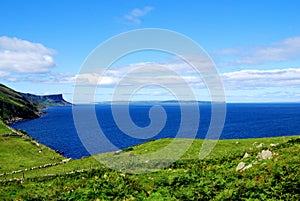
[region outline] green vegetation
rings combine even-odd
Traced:
[[[6,173],[18,170],[22,170],[36,166],[52,163],[57,163],[65,158],[61,156],[56,153],[56,152],[45,146],[39,143],[27,135],[23,133],[15,131],[6,125],[0,119],[0,159],[1,157],[0,164],[0,173]]]
[[[0,137],[0,158],[1,156],[0,165],[0,173],[29,168],[36,166],[43,165],[49,163],[55,163],[60,161],[64,159],[52,150],[40,144],[37,147],[29,138],[23,137]]]
[[[24,119],[29,119],[38,117],[38,109],[36,105],[29,101],[23,96],[20,93],[13,90],[1,84],[0,85],[0,117],[5,121],[11,121],[18,120],[15,118]]]
[[[27,99],[34,103],[37,103],[38,105],[47,106],[71,106],[72,104],[68,102],[63,99],[62,94],[50,95],[46,95],[40,96],[31,94],[27,94],[23,93],[21,94]]]
[[[179,144],[184,144],[190,139],[163,139],[138,145],[119,153],[109,153],[98,155],[98,159],[102,160],[119,161],[121,171],[112,170],[98,162],[92,157],[72,161],[59,165],[25,172],[25,179],[9,181],[13,175],[0,177],[1,181],[0,199],[33,200],[200,200],[299,200],[300,174],[300,137],[294,137],[288,137],[253,139],[229,140],[220,140],[211,155],[202,160],[198,159],[199,149],[204,141],[195,139],[190,148],[182,158],[169,166],[163,167],[168,161],[151,160],[147,161],[131,160],[133,156],[143,155],[160,150],[174,140]],[[133,169],[146,167],[155,170],[162,168],[160,171],[143,174],[133,174],[125,173]],[[257,159],[257,154],[266,149],[270,150],[274,154],[271,159],[261,160]],[[248,164],[253,163],[253,167],[243,171],[236,171],[236,167],[242,161]],[[249,154],[249,158],[243,158],[245,151]],[[21,178],[21,174],[17,174],[12,177]],[[259,143],[265,143],[260,148]],[[270,146],[271,142],[277,146]]]
[[[6,134],[11,133],[11,128],[6,125],[1,119],[0,117],[0,137],[2,134]]]
[[[30,119],[39,117],[40,110],[45,109],[46,106],[67,106],[72,104],[64,100],[61,94],[55,95],[38,96],[38,95],[20,93],[13,90],[1,84],[0,85],[0,117],[3,121],[8,122],[12,122],[19,121],[25,119]]]

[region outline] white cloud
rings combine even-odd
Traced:
[[[197,73],[191,73],[189,66],[183,63],[166,63],[144,62],[107,70],[105,74],[95,73],[89,73],[77,75],[77,84],[84,85],[97,85],[104,88],[110,88],[112,89],[119,84],[123,87],[127,87],[138,86],[169,86],[181,88],[186,86],[185,82],[192,88],[195,90],[206,90],[206,85]],[[276,88],[283,93],[286,88],[300,88],[300,68],[289,68],[285,69],[263,70],[244,70],[224,73],[219,75],[223,83],[225,90],[244,90],[249,91],[261,89]],[[99,80],[100,76],[103,76],[101,80]],[[213,83],[214,79],[210,82]],[[215,85],[209,85],[213,87]]]
[[[0,79],[2,77],[6,77],[10,75],[10,73],[9,72],[1,71],[0,72]]]
[[[209,90],[199,75],[187,64],[178,60],[167,62],[143,62],[122,66],[114,67],[106,71],[94,73],[87,73],[76,76],[77,84],[85,86],[98,86],[99,91],[103,92],[103,90],[110,93],[110,95],[104,94],[110,97],[118,84],[120,89],[117,93],[116,100],[125,100],[128,95],[134,95],[138,100],[157,99],[170,99],[172,98],[169,92],[162,89],[175,89],[182,94],[187,88],[186,82],[189,86],[201,100],[209,100]],[[223,73],[219,75],[224,87],[228,101],[244,101],[248,102],[255,101],[297,101],[300,97],[295,92],[300,89],[300,68],[288,68],[284,69],[262,70],[243,70]],[[214,83],[216,77],[212,76],[209,81],[211,87],[217,87]],[[139,87],[144,89],[134,94],[130,89]],[[187,96],[187,100],[191,97]]]
[[[215,52],[216,55],[231,56],[231,58],[225,62],[220,62],[219,66],[240,65],[253,65],[262,64],[268,62],[277,62],[288,61],[288,60],[300,58],[300,36],[296,37],[288,38],[281,41],[262,46],[251,47],[239,48],[234,49],[234,48],[220,50]]]
[[[5,72],[24,73],[44,73],[49,72],[52,67],[57,66],[52,56],[57,53],[55,50],[48,48],[43,45],[39,43],[35,43],[28,41],[16,38],[12,38],[4,36],[0,37],[0,69]]]
[[[264,87],[277,87],[281,88],[288,87],[300,87],[300,68],[290,68],[286,69],[264,70],[244,70],[226,73],[222,74],[221,76],[226,89],[250,89]]]
[[[227,48],[229,49],[225,49],[214,51],[215,54],[225,55],[238,54],[240,53],[240,50],[233,48]]]
[[[76,77],[76,83],[80,85],[101,85],[101,87],[114,87],[119,84],[121,86],[128,86],[157,85],[179,86],[178,87],[185,85],[185,82],[189,84],[197,85],[198,86],[201,82],[203,86],[203,84],[200,77],[197,73],[192,67],[185,63],[176,61],[176,62],[163,63],[155,62],[141,62],[115,68],[107,69],[109,70],[90,73],[78,74]]]
[[[124,19],[129,22],[137,25],[141,24],[141,18],[146,15],[153,10],[153,7],[151,7],[147,6],[142,9],[136,8],[134,9],[129,13],[125,15],[124,14]]]
[[[11,82],[28,82],[35,83],[40,84],[38,83],[47,84],[71,84],[75,83],[76,77],[75,75],[68,73],[59,73],[53,72],[36,74],[18,73],[13,73],[1,72],[0,70],[0,79],[3,80]]]
[[[39,75],[32,75],[28,77],[27,76],[27,81],[40,83],[51,84],[70,84],[75,82],[76,76],[73,75],[69,73],[58,73],[53,72],[45,74],[43,76]]]
[[[67,83],[74,83],[75,79],[75,76],[69,73],[56,73],[51,71],[56,64],[53,57],[56,53],[56,51],[52,49],[48,48],[41,44],[28,41],[16,38],[12,38],[4,36],[0,37],[0,78],[7,81],[12,82],[23,81],[37,83],[58,83],[62,84]]]
[[[109,86],[107,87],[114,85],[118,82],[119,78],[120,77],[114,76],[108,76],[106,75],[102,76],[102,74],[98,73],[85,73],[83,74],[79,74],[75,76],[76,80],[76,84],[79,85],[96,85]]]

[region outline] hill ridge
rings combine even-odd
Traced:
[[[24,93],[16,91],[0,83],[0,118],[7,124],[16,122],[28,119],[38,118],[44,112],[40,112],[48,106],[71,106],[72,104],[64,100],[62,94],[44,95],[41,96],[28,93]]]
[[[43,95],[38,95],[27,93],[21,93],[25,98],[31,101],[36,102],[41,105],[45,106],[69,106],[73,105],[69,102],[65,101],[62,94]]]

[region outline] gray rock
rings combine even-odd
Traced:
[[[115,155],[119,155],[122,151],[123,150],[117,150],[116,152],[115,150]]]
[[[256,145],[256,148],[262,148],[264,145],[264,143],[260,143],[257,147]]]
[[[275,144],[271,143],[270,146],[271,147],[276,147],[278,144],[279,143]]]
[[[250,164],[246,166],[241,170],[246,171],[244,170],[248,169],[252,167],[252,164]]]
[[[263,160],[272,158],[273,155],[271,151],[269,150],[262,150],[262,152],[257,155],[258,160],[259,159],[262,159]]]
[[[246,152],[243,157],[244,158],[248,158],[250,155]]]
[[[242,170],[245,166],[245,163],[244,162],[240,162],[236,168],[236,171]]]
[[[70,161],[71,159],[72,161],[72,158],[69,158],[62,160],[61,163],[66,163]]]

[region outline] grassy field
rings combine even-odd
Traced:
[[[44,168],[40,168],[20,173],[0,177],[0,200],[136,200],[270,200],[299,200],[300,178],[300,143],[299,136],[288,137],[229,140],[220,140],[206,159],[199,160],[199,152],[204,140],[176,139],[164,139],[153,141],[129,148],[119,153],[108,153],[69,162],[55,166]],[[180,159],[173,163],[169,163],[174,159],[172,152],[164,148],[171,144],[178,148],[191,144],[191,146]],[[27,166],[40,164],[39,154],[35,146],[31,144],[30,152],[25,155],[30,155],[31,161]],[[273,153],[272,158],[264,160],[257,159],[258,154],[267,149]],[[236,171],[236,167],[241,161],[253,166],[245,171]],[[54,159],[52,153],[49,149],[49,154],[45,155],[45,162],[50,162]],[[23,147],[17,140],[21,139],[8,137],[1,139],[14,141]],[[10,171],[13,167],[5,162],[2,167]],[[160,149],[165,155],[151,155],[151,153],[158,153]],[[249,154],[249,158],[243,158],[245,151]],[[19,160],[18,154],[10,154]],[[140,173],[149,172],[144,174],[132,174],[130,172]],[[269,146],[276,143],[277,147]],[[110,170],[109,166],[115,168]],[[98,162],[96,158],[103,163]]]
[[[11,128],[9,127],[0,119],[0,136],[4,134],[7,134],[12,132]]]
[[[52,163],[56,163],[66,158],[59,155],[54,151],[47,147],[43,145],[38,143],[34,140],[28,136],[13,130],[2,122],[0,119],[0,173],[6,173],[18,170],[22,170],[41,165]],[[4,136],[4,134],[14,134],[20,136]]]

